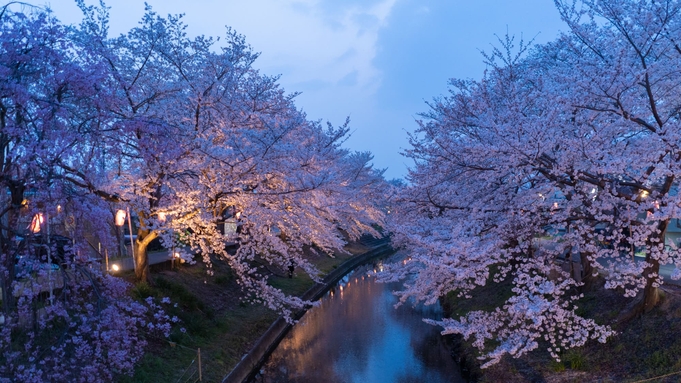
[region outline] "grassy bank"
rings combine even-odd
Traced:
[[[156,382],[193,381],[198,378],[198,349],[201,350],[202,381],[218,382],[229,372],[277,317],[277,314],[261,306],[244,302],[244,296],[229,268],[223,262],[215,262],[212,268],[213,276],[207,275],[205,267],[201,262],[191,266],[183,265],[174,270],[163,270],[164,266],[159,267],[152,275],[153,286],[142,284],[136,286],[131,293],[142,300],[148,296],[169,297],[178,306],[169,308],[169,315],[179,317],[186,332],[181,331],[179,327],[171,334],[170,341],[161,339],[148,339],[150,344],[148,350],[131,377],[123,377],[119,382]],[[289,279],[285,272],[274,270],[269,283],[289,294],[300,295],[315,284],[306,274],[297,272]],[[368,248],[360,244],[349,244],[346,249],[350,254],[337,252],[334,257],[309,255],[312,261],[325,275],[351,256],[365,252]]]
[[[547,345],[540,345],[538,349],[519,359],[504,357],[499,364],[484,370],[480,370],[477,349],[460,337],[454,338],[455,350],[473,379],[482,382],[538,382],[557,383],[580,382],[636,382],[646,379],[662,377],[651,381],[657,383],[681,381],[681,374],[661,377],[681,371],[681,339],[676,335],[681,333],[681,288],[674,286],[665,285],[662,303],[650,312],[624,323],[615,323],[616,319],[630,302],[630,298],[624,298],[621,292],[604,289],[601,281],[578,302],[578,313],[603,324],[610,324],[618,333],[604,345],[591,340],[584,347],[562,351],[560,363],[552,360],[546,351]],[[499,284],[485,286],[476,291],[475,298],[468,300],[459,299],[451,293],[443,302],[453,318],[470,310],[489,310],[502,304],[510,295],[510,280]]]

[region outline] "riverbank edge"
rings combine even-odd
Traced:
[[[243,383],[255,376],[266,359],[274,350],[292,327],[280,316],[258,340],[251,349],[239,362],[229,374],[223,378],[222,383]],[[323,278],[322,283],[317,283],[302,295],[302,299],[313,301],[320,299],[330,288],[352,270],[374,259],[394,253],[396,250],[392,248],[390,241],[386,238],[386,241],[366,252],[347,260]],[[307,310],[301,310],[293,316],[296,320],[301,318]]]
[[[471,349],[467,349],[465,341],[462,335],[456,334],[443,335],[444,336],[451,355],[459,366],[461,375],[468,383],[476,383],[482,378],[481,373],[480,364],[477,360],[477,356]],[[443,312],[443,318],[451,318],[453,311],[450,303],[444,296],[439,299]]]

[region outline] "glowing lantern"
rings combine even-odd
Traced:
[[[115,216],[115,225],[120,227],[121,226],[125,225],[126,213],[124,210],[118,209]]]
[[[41,231],[41,227],[44,221],[43,214],[41,213],[37,213],[33,218],[31,224],[30,223],[29,230],[33,233],[37,233]]]

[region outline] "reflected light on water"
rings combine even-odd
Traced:
[[[341,300],[329,299],[335,295],[332,289],[323,304],[308,311],[281,343],[263,368],[264,373],[256,382],[326,382],[330,383],[351,382],[464,382],[441,337],[438,328],[423,323],[423,317],[439,319],[441,314],[439,307],[431,306],[425,307],[406,304],[397,309],[393,307],[398,299],[390,292],[399,288],[399,284],[380,284],[371,278],[363,279],[368,269],[364,269],[351,276],[356,284],[349,290],[349,278],[346,286],[338,284]]]

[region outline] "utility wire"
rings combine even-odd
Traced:
[[[184,382],[184,383],[189,382],[191,378],[195,375],[198,370],[194,370],[194,371]],[[198,378],[197,379],[198,381]]]
[[[190,364],[184,371],[182,375],[180,376],[176,382],[177,383],[181,382],[180,381],[187,372],[192,365],[194,364],[195,360],[194,358]]]

